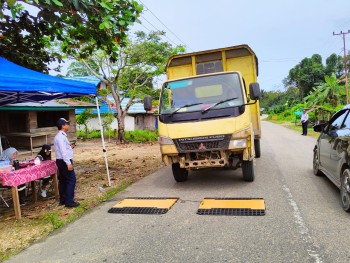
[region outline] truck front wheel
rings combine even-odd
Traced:
[[[251,161],[242,161],[242,165],[243,179],[246,181],[250,182],[254,181],[255,177],[254,170],[254,165],[253,160]]]
[[[174,178],[177,182],[183,182],[187,180],[188,176],[188,170],[187,170],[184,168],[180,168],[180,164],[178,163],[173,163],[172,166],[172,170]]]

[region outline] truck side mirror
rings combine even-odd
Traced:
[[[152,108],[152,97],[150,96],[145,96],[144,101],[144,107],[145,111],[150,111]]]
[[[250,83],[249,87],[250,89],[250,98],[253,100],[259,100],[261,95],[259,83],[255,82],[254,83]]]

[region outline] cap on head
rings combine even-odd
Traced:
[[[68,123],[69,125],[70,121],[65,119],[66,118],[60,118],[59,120],[58,118],[57,125],[58,129],[59,128]]]

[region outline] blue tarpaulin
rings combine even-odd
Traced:
[[[69,80],[52,76],[25,68],[15,64],[1,57],[0,58],[0,106],[13,103],[26,102],[43,102],[55,99],[67,98],[88,95],[96,95],[96,85],[89,83],[78,81]]]

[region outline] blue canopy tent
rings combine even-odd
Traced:
[[[86,82],[69,80],[52,76],[28,69],[13,63],[1,57],[0,58],[0,107],[9,104],[25,102],[38,102],[40,103],[56,99],[68,98],[91,95],[96,96],[96,85]],[[103,131],[101,128],[101,136],[108,178],[108,185],[110,185],[110,181],[107,158],[106,153],[103,136]],[[99,113],[98,101],[96,97],[96,103],[98,114]],[[2,149],[0,139],[0,152]],[[100,124],[102,128],[101,121]]]
[[[96,95],[96,86],[87,82],[74,81],[52,76],[28,69],[15,64],[1,57],[0,58],[0,106],[7,104],[23,102],[42,102],[57,99],[75,97],[89,95]]]

